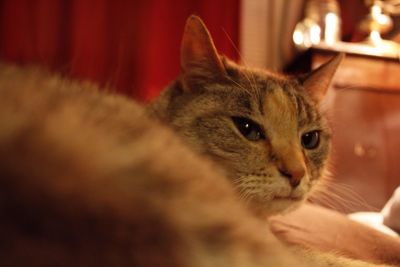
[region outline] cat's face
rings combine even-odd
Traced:
[[[204,26],[195,19],[193,23],[188,21],[182,46],[182,61],[183,73],[179,80],[174,84],[169,102],[168,115],[169,121],[192,147],[210,157],[224,168],[243,200],[250,204],[255,208],[271,214],[281,211],[294,204],[302,201],[322,174],[329,151],[330,143],[330,132],[325,120],[318,111],[318,103],[327,88],[313,92],[315,86],[326,87],[326,77],[331,78],[334,71],[329,65],[323,66],[322,71],[328,68],[328,73],[323,73],[321,78],[312,74],[306,79],[289,78],[259,70],[253,70],[239,66],[214,54],[215,50]],[[202,38],[203,32],[207,33]],[[319,77],[321,71],[317,71]]]

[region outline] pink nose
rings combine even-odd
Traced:
[[[301,180],[305,174],[305,172],[304,168],[295,168],[297,169],[289,170],[283,169],[279,169],[279,172],[284,176],[289,179],[290,185],[294,188],[298,186],[300,184]]]

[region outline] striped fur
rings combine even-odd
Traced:
[[[311,75],[304,80],[296,77],[290,77],[262,70],[243,67],[217,54],[209,34],[202,23],[189,19],[182,43],[182,49],[186,62],[182,62],[182,73],[150,107],[153,113],[163,121],[172,126],[194,150],[211,158],[225,169],[227,177],[234,183],[241,197],[253,208],[268,214],[276,213],[302,202],[322,175],[329,152],[331,133],[326,121],[319,111],[318,102],[313,96],[326,91],[323,87],[310,91],[305,85],[307,80],[312,80],[313,84],[324,81],[325,77],[331,78],[336,68],[328,68],[328,71],[317,71],[318,77]],[[231,117],[244,117],[257,123],[264,130],[266,139],[254,142],[247,140],[238,130]],[[311,131],[318,131],[320,135],[320,145],[311,151],[301,147],[301,135]],[[289,179],[280,173],[282,166],[291,170],[299,169],[306,171],[296,189],[291,186]]]

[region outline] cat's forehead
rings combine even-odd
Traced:
[[[262,107],[262,112],[266,114],[271,113],[271,110],[283,116],[287,116],[289,113],[292,117],[296,112],[292,97],[280,86],[275,86],[274,88],[270,88],[260,95],[260,103],[262,104],[261,109]]]
[[[264,102],[270,99],[273,100],[276,107],[287,106],[292,101],[293,96],[299,95],[298,89],[293,81],[287,78],[286,79],[266,72],[252,71],[244,72],[235,80],[232,79],[231,85],[233,88],[234,94],[239,98],[245,99],[251,102],[258,102],[261,108],[266,105]],[[263,109],[259,110],[263,113]]]
[[[296,122],[301,127],[312,122],[318,122],[320,117],[316,107],[309,98],[304,90],[298,82],[294,79],[266,72],[252,71],[247,73],[243,72],[236,81],[232,81],[232,91],[235,91],[234,96],[237,107],[253,115],[264,116],[279,123],[283,121],[290,122]]]

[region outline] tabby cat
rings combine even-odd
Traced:
[[[284,247],[269,231],[267,226],[244,205],[231,183],[224,176],[231,177],[244,198],[267,213],[278,211],[303,199],[314,181],[320,176],[328,148],[329,133],[315,106],[324,93],[315,88],[326,88],[340,59],[336,59],[302,80],[296,80],[239,67],[217,55],[205,27],[198,17],[190,17],[187,23],[182,48],[183,75],[149,108],[152,115],[160,115],[161,120],[170,123],[183,139],[184,143],[170,130],[149,116],[146,110],[130,100],[102,91],[89,83],[75,82],[33,67],[20,68],[2,64],[0,70],[0,266],[169,266],[173,267],[244,266],[376,266],[370,264],[338,257]],[[199,153],[210,155],[208,159]]]
[[[318,111],[318,107],[343,56],[340,54],[311,74],[299,77],[287,77],[266,71],[246,68],[238,65],[219,55],[205,26],[199,18],[191,16],[186,26],[181,49],[181,57],[182,73],[150,107],[155,116],[171,126],[196,151],[206,155],[223,167],[239,193],[252,209],[262,213],[273,214],[294,206],[304,200],[312,187],[322,175],[329,150],[331,133],[325,119]]]

